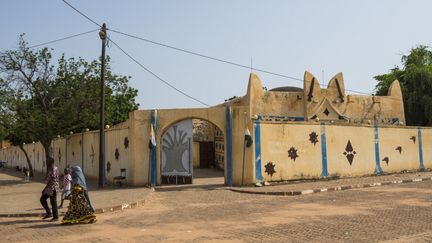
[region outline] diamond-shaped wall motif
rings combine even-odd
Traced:
[[[327,117],[330,113],[330,111],[326,108],[324,112],[323,112]]]
[[[115,159],[118,160],[120,155],[118,148],[116,148],[115,152],[114,156],[115,154]]]
[[[127,149],[129,145],[129,141],[128,137],[125,137],[124,140],[124,145],[125,149]]]
[[[346,157],[350,165],[352,165],[353,160],[356,153],[353,148],[351,143],[349,139],[348,141],[345,149],[345,152],[343,153]]]

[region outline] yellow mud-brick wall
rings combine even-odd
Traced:
[[[321,174],[321,142],[319,137],[320,129],[320,125],[298,125],[276,124],[267,124],[263,123],[261,126],[261,145],[262,157],[261,155],[262,166],[261,170],[266,181],[273,181],[288,180],[304,178],[319,177]],[[309,134],[315,134],[317,139],[314,143],[309,140]]]
[[[130,182],[132,185],[141,186],[149,184],[149,169],[150,161],[149,157],[150,151],[149,146],[150,130],[151,118],[152,110],[138,110],[140,111],[129,112],[129,120],[130,128],[129,126],[130,154],[130,160],[133,161],[129,166],[130,176]]]
[[[45,151],[41,143],[37,142],[31,144],[27,144],[26,149],[27,153],[32,156],[30,160],[33,166],[34,171],[42,172],[46,172],[46,160]],[[25,157],[22,151],[17,147],[16,148],[16,152],[22,162],[21,164],[25,165],[27,168],[27,164],[25,160]]]
[[[114,129],[106,131],[106,176],[109,182],[113,182],[114,177],[121,176],[121,169],[126,169],[126,174],[123,173],[123,176],[126,176],[126,179],[130,178],[129,164],[130,160],[129,135],[129,129]]]
[[[83,169],[87,176],[91,177],[95,179],[99,177],[99,132],[97,131],[93,131],[91,132],[87,132],[84,136],[83,140],[84,148],[84,155],[83,160],[84,158],[83,165],[84,163]]]
[[[399,172],[405,170],[414,170],[419,168],[419,144],[418,129],[408,128],[379,128],[379,141],[380,151],[381,167],[386,172]],[[422,133],[422,146],[424,151],[427,152],[428,157],[430,155],[429,151],[431,147],[425,146],[425,142],[430,144],[430,137],[426,136],[427,140]]]
[[[265,180],[274,181],[308,178],[319,178],[323,173],[323,157],[322,148],[325,147],[328,176],[339,176],[343,177],[368,175],[373,174],[379,166],[385,174],[421,168],[421,160],[426,169],[432,169],[432,128],[389,126],[377,127],[366,125],[350,125],[320,124],[316,122],[257,122],[261,130],[261,139],[248,148],[244,148],[244,131],[247,125],[254,138],[253,120],[251,120],[246,107],[237,107],[232,109],[232,179],[234,185],[255,183],[256,162],[255,145],[261,144],[261,173]],[[106,161],[110,163],[110,172],[107,171],[107,178],[110,183],[116,175],[120,175],[120,169],[125,168],[128,182],[132,185],[144,185],[148,184],[149,160],[148,140],[151,111],[133,113],[130,127],[115,128],[106,130]],[[76,134],[54,139],[52,144],[54,161],[62,173],[65,166],[82,165],[87,178],[98,178],[99,134],[97,130],[80,134]],[[224,133],[224,141],[226,141],[226,108],[217,108],[210,114],[204,109],[184,114],[183,120],[192,117],[208,120],[219,126]],[[23,145],[36,172],[46,172],[45,151],[39,142]],[[13,146],[0,150],[0,160],[5,161],[9,167],[27,167],[26,159],[21,149]],[[159,141],[162,132],[179,120],[178,114],[168,119],[170,111],[160,111],[159,116],[165,118],[160,120],[157,136]],[[323,147],[322,134],[326,136],[326,142]],[[347,155],[352,154],[351,164]],[[379,139],[375,140],[375,128]],[[160,146],[158,146],[158,157],[160,154]],[[200,151],[196,147],[193,151]],[[376,144],[380,150],[375,149]],[[375,160],[379,155],[379,161]]]
[[[17,146],[11,146],[6,148],[1,149],[0,156],[0,160],[7,162],[6,166],[11,168],[15,168],[18,166],[21,170],[25,167],[28,168],[27,160],[23,151]],[[45,157],[45,153],[43,148],[41,144],[37,142],[33,143],[23,145],[23,148],[27,153],[31,162],[34,171],[38,171],[42,172],[46,171]]]
[[[317,178],[322,176],[324,166],[322,148],[325,147],[328,176],[343,177],[360,176],[374,174],[380,167],[384,173],[393,173],[408,170],[428,169],[432,169],[432,128],[424,128],[396,126],[374,127],[375,126],[339,125],[301,124],[261,123],[261,169],[263,178],[268,181],[275,181],[305,178]],[[326,139],[325,146],[322,146],[322,131]],[[316,145],[312,141],[312,137],[316,137]],[[378,139],[375,139],[375,131],[377,131]],[[374,149],[377,143],[379,150]],[[423,155],[421,160],[420,153]]]
[[[74,135],[70,135],[66,136],[65,140],[68,140],[65,142],[67,147],[65,152],[66,160],[66,164],[70,167],[74,166],[78,166],[83,167],[82,164],[82,152],[81,143],[82,135],[80,134],[72,134]],[[91,175],[86,174],[87,177]],[[85,170],[84,173],[86,173]]]
[[[326,136],[327,160],[329,176],[358,176],[373,173],[375,168],[375,154],[374,131],[373,127],[325,125],[324,127]],[[353,158],[350,162],[347,156],[350,152],[353,154]]]
[[[66,143],[65,145],[65,140],[61,138],[55,138],[52,142],[53,156],[54,162],[57,167],[58,167],[60,174],[62,174],[66,166],[65,153],[65,149]]]
[[[253,125],[251,121],[248,107],[240,107],[232,107],[231,111],[232,121],[231,131],[232,135],[232,184],[235,186],[252,183],[255,181],[254,177],[255,173],[254,160],[254,150],[253,146],[246,148],[245,145],[245,130],[247,125],[249,130],[253,130]],[[228,159],[228,146],[225,142],[225,164],[227,163]],[[229,168],[225,165],[224,169],[226,177]]]
[[[72,134],[66,136],[53,139],[51,146],[54,162],[57,167],[62,175],[65,167],[79,166],[82,167],[84,173],[87,178],[94,179],[98,178],[99,174],[99,131],[90,131],[82,133]],[[113,177],[120,175],[120,168],[126,168],[126,176],[130,178],[130,172],[129,168],[130,164],[129,139],[129,128],[125,125],[105,130],[106,144],[105,143],[106,159],[106,164],[110,163],[110,172],[106,171],[106,175],[109,183],[113,183]],[[27,152],[29,158],[35,172],[46,173],[46,160],[45,151],[40,141],[23,145],[23,149]],[[6,161],[8,167],[13,168],[17,166],[21,169],[28,166],[26,158],[22,150],[16,146],[12,146],[0,150],[0,160]],[[118,150],[118,156],[115,155]]]

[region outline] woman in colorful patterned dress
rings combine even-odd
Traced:
[[[83,172],[79,166],[72,166],[72,190],[70,202],[68,209],[62,221],[62,224],[87,223],[93,223],[96,221],[95,210],[89,198],[87,188],[86,181]]]

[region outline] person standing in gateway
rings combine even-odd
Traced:
[[[48,161],[47,162],[47,174],[45,179],[47,184],[43,190],[42,193],[40,200],[41,203],[46,212],[46,215],[42,218],[45,219],[50,218],[52,217],[51,221],[58,221],[57,197],[57,193],[59,190],[59,176],[58,169],[54,164],[54,160],[52,159]],[[52,209],[52,214],[48,206],[47,200],[49,197]]]

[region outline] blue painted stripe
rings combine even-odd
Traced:
[[[321,123],[321,143],[322,161],[322,172],[321,177],[328,177],[328,172],[327,159],[326,142],[325,125],[324,123]]]
[[[418,137],[419,153],[419,157],[420,163],[419,170],[423,170],[425,169],[424,164],[423,158],[422,141],[422,132],[420,126],[418,129]]]
[[[152,147],[150,151],[151,159],[151,185],[154,186],[157,184],[157,144],[158,146],[157,139],[157,110],[154,110],[152,117],[151,123],[153,127],[154,131],[154,134],[156,142],[156,147]]]
[[[383,171],[380,165],[380,161],[379,144],[378,127],[379,126],[375,125],[374,130],[374,136],[375,150],[375,154],[376,166],[374,172],[374,174],[383,174]]]
[[[228,186],[232,186],[232,114],[231,107],[226,107],[226,139],[227,163],[227,184]]]
[[[262,175],[261,162],[261,149],[260,128],[260,124],[259,120],[256,120],[254,124],[254,132],[255,156],[255,174],[256,182],[262,182],[264,179]]]

